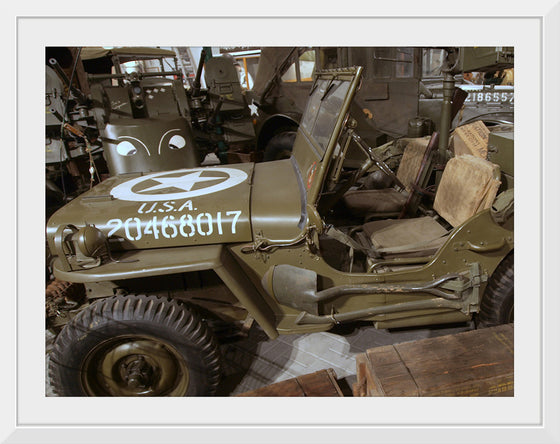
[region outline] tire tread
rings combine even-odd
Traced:
[[[506,317],[507,313],[504,311],[511,301],[513,305],[514,279],[514,255],[512,251],[499,265],[494,272],[489,281],[482,299],[479,316],[479,325],[482,327],[488,327],[498,325],[507,322]]]
[[[65,387],[58,371],[59,366],[64,367],[64,350],[95,326],[114,321],[146,321],[159,324],[169,330],[183,337],[199,351],[206,370],[207,384],[207,395],[214,394],[219,383],[221,372],[221,362],[218,344],[213,334],[192,306],[181,301],[152,295],[131,295],[123,296],[119,295],[106,298],[96,301],[76,315],[72,321],[63,328],[56,340],[50,355],[48,370],[54,393],[60,396],[66,396]]]

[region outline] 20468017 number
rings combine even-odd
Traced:
[[[108,221],[107,224],[111,229],[106,236],[110,237],[122,229],[125,238],[131,241],[137,241],[146,236],[150,236],[155,239],[164,238],[171,239],[180,236],[185,238],[189,238],[195,236],[209,236],[213,234],[221,235],[224,234],[224,230],[228,230],[230,234],[236,234],[236,226],[239,218],[242,212],[239,210],[213,213],[204,212],[197,215],[184,214],[180,217],[176,217],[172,215],[167,215],[161,218],[154,216],[152,218],[142,220],[138,217],[131,217],[125,220],[116,218]]]

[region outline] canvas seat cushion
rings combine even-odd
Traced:
[[[499,177],[500,171],[498,166],[486,160],[469,155],[454,157],[448,161],[437,190],[434,206],[437,213],[455,228],[479,212],[490,207],[495,199],[500,184]],[[434,219],[428,216],[418,218],[393,220],[388,219],[369,222],[363,225],[362,231],[368,238],[375,250],[386,258],[392,255],[406,256],[417,255],[428,256],[433,254],[445,243],[447,236],[447,230]]]
[[[374,248],[385,256],[393,254],[404,255],[408,256],[412,253],[417,253],[414,255],[428,256],[433,254],[446,242],[448,231],[430,216],[410,219],[389,219],[372,221],[363,225],[363,231],[369,239]]]

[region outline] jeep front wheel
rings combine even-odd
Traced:
[[[128,295],[112,297],[97,301],[82,311],[65,327],[57,338],[50,356],[49,371],[54,392],[61,396],[200,396],[213,394],[219,381],[220,371],[220,361],[217,343],[206,326],[191,308],[180,302],[153,296]]]

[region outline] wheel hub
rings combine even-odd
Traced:
[[[90,396],[184,396],[188,388],[189,382],[189,374],[187,364],[173,348],[155,339],[135,337],[119,337],[109,339],[95,349],[85,362],[82,380],[84,387]]]
[[[128,386],[133,389],[140,388],[150,388],[155,378],[155,372],[153,367],[147,363],[143,355],[134,355],[131,362],[127,363],[123,362],[121,365],[121,375],[123,380],[127,382]]]

